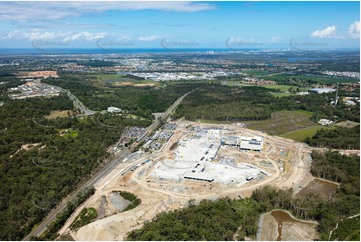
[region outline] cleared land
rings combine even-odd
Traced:
[[[352,128],[358,126],[356,125],[360,125],[359,123],[351,121],[343,121],[345,122],[341,122],[334,125],[345,128]]]
[[[281,111],[272,113],[271,118],[266,120],[260,121],[251,121],[245,122],[248,128],[261,131],[273,135],[282,135],[291,132],[307,128],[314,127],[320,128],[320,126],[313,122],[309,120],[312,115],[312,112],[304,111]]]
[[[74,113],[70,110],[53,110],[55,111],[50,111],[52,112],[48,115],[44,116],[46,119],[50,120],[58,118],[65,118],[70,116]]]
[[[152,86],[160,86],[162,85],[158,83],[151,80],[143,80],[129,77],[125,75],[121,74],[98,74],[94,75],[91,75],[91,77],[95,77],[97,81],[101,83],[103,85],[108,84],[116,86],[133,86],[137,87]]]
[[[95,185],[96,191],[72,216],[59,234],[70,234],[75,240],[123,240],[129,232],[141,226],[145,222],[155,217],[159,212],[173,210],[187,206],[189,199],[195,199],[196,204],[203,199],[216,199],[227,196],[232,198],[247,197],[251,195],[253,190],[268,184],[284,188],[296,187],[299,183],[309,172],[309,164],[306,157],[309,156],[309,149],[303,144],[277,137],[269,136],[258,131],[249,130],[237,124],[225,125],[218,125],[202,124],[185,121],[178,121],[179,126],[174,133],[161,149],[152,153],[139,153],[139,157],[132,159],[126,159],[106,177]],[[212,128],[216,127],[232,132],[248,136],[262,136],[265,143],[263,152],[249,151],[240,151],[239,148],[226,146],[220,148],[215,162],[222,157],[233,157],[235,164],[242,162],[247,163],[251,166],[258,166],[270,175],[254,179],[244,184],[224,184],[220,182],[206,182],[190,180],[179,180],[158,179],[150,176],[159,163],[167,159],[174,159],[178,149],[171,149],[174,143],[193,136],[196,131],[191,127]],[[104,204],[111,205],[112,201],[101,202],[115,190],[127,191],[134,194],[142,200],[141,204],[130,211],[126,211],[112,215]],[[68,227],[84,207],[89,207],[99,208],[101,205],[105,208],[97,213],[106,216],[73,231]],[[283,165],[277,160],[281,160],[288,168],[284,170],[279,168]],[[261,165],[268,160],[267,166]]]
[[[275,210],[269,213],[268,213],[263,216],[262,228],[262,232],[260,236],[260,241],[275,241],[279,240],[292,241],[304,241],[313,240],[317,238],[316,230],[317,222],[309,221],[299,220],[292,216],[289,212],[281,210]]]

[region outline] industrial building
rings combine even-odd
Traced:
[[[261,151],[263,147],[263,143],[262,138],[257,136],[251,137],[241,136],[239,146],[240,144],[240,149],[245,150],[250,150]]]
[[[223,136],[221,140],[222,145],[226,145],[237,146],[239,143],[239,137],[235,136]]]
[[[248,137],[244,136],[238,137],[240,136],[222,136],[221,140],[221,144],[224,145],[235,146],[239,146],[240,149],[245,150],[250,150],[261,151],[263,147],[263,142],[261,137],[256,137],[258,136],[252,137]]]
[[[314,89],[309,89],[308,92],[311,93],[319,94],[328,93],[334,92],[337,90],[330,88],[312,88]]]
[[[227,184],[234,183],[241,185],[257,177],[262,173],[268,175],[267,173],[254,166],[245,163],[239,164],[235,163],[233,158],[228,157],[222,158],[220,162],[215,161],[219,150],[221,146],[221,141],[229,145],[239,146],[239,139],[245,143],[240,145],[245,149],[262,150],[262,139],[259,137],[249,137],[227,136],[221,138],[220,134],[222,130],[212,129],[194,129],[195,134],[188,138],[179,142],[178,148],[174,151],[175,158],[172,160],[166,160],[158,162],[151,174],[151,176],[157,179],[166,179],[178,181],[187,180],[191,180],[211,182],[219,182]]]

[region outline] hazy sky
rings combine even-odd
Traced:
[[[0,48],[31,48],[34,44],[58,47],[77,48],[81,47],[94,48],[98,46],[120,48],[175,48],[179,47],[194,48],[289,48],[291,44],[301,47],[307,45],[311,46],[333,48],[359,48],[360,22],[359,2],[106,2],[0,2]]]

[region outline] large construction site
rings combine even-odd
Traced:
[[[179,121],[165,125],[144,143],[141,150],[127,158],[106,177],[95,186],[96,191],[70,218],[59,234],[68,234],[76,240],[123,240],[129,232],[155,217],[160,212],[181,208],[187,206],[189,200],[194,199],[196,203],[204,199],[217,199],[221,197],[242,198],[250,196],[253,190],[265,185],[271,185],[284,188],[297,188],[308,183],[311,178],[309,171],[311,161],[310,152],[305,144],[282,138],[268,135],[262,132],[246,129],[243,124],[215,125],[198,123],[186,121]],[[76,230],[70,230],[70,225],[82,209],[91,207],[97,209],[98,217],[95,221]],[[125,211],[121,209],[127,207],[128,203],[120,198],[115,199],[115,191],[124,191],[132,193],[141,199],[141,204],[133,209]]]

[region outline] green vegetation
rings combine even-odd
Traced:
[[[152,240],[168,240],[172,241],[193,240],[212,240],[216,241],[240,239],[242,240],[245,236],[249,236],[255,238],[259,213],[259,207],[256,202],[248,200],[232,200],[228,198],[225,198],[215,201],[202,200],[196,207],[191,200],[188,207],[184,209],[158,214],[151,222],[146,222],[142,228],[133,231],[128,235],[127,240],[141,240],[145,241]]]
[[[313,127],[309,127],[286,133],[286,134],[279,135],[282,137],[292,139],[297,141],[304,142],[309,138],[312,138],[318,131],[322,130],[326,130],[331,129],[331,127],[315,126],[311,126]]]
[[[316,125],[316,127],[321,127],[309,120],[314,113],[306,111],[298,110],[300,111],[279,111],[272,113],[271,118],[266,120],[258,121],[251,121],[245,122],[248,128],[262,131],[268,133],[272,135],[281,135],[298,130],[302,130],[306,128],[314,127]]]
[[[0,183],[0,216],[3,222],[0,231],[0,240],[20,240],[34,228],[49,212],[56,205],[92,173],[103,166],[103,162],[111,158],[106,151],[108,147],[117,141],[126,126],[146,126],[150,122],[130,118],[126,119],[111,117],[106,121],[107,115],[103,117],[105,123],[116,123],[117,127],[102,125],[95,117],[77,118],[73,117],[59,118],[49,120],[44,117],[54,110],[73,110],[73,104],[66,95],[50,98],[35,98],[19,100],[12,100],[7,97],[6,89],[1,89],[0,96],[5,103],[0,109]],[[22,149],[22,145],[39,143],[40,144],[29,149]],[[63,137],[59,135],[59,130],[67,130],[71,132]]]
[[[73,231],[74,230],[81,227],[94,221],[98,215],[95,208],[83,208],[83,209],[80,213],[75,219],[73,223],[72,223],[70,227]]]
[[[336,127],[336,129],[322,129],[316,132],[314,136],[306,138],[305,142],[312,146],[319,147],[325,147],[337,149],[360,149],[360,127],[359,125],[352,128],[348,128]]]
[[[293,85],[301,87],[304,87],[309,86],[313,84],[324,84],[326,85],[340,83],[358,83],[359,81],[358,79],[352,78],[327,77],[322,76],[322,77],[314,75],[307,76],[305,75],[300,75],[294,74],[296,75],[286,74],[278,74],[276,75],[269,75],[262,78],[264,78],[268,80],[272,80],[277,82],[277,84],[284,85]]]
[[[102,115],[98,114],[95,115],[95,118],[101,125],[111,127],[115,127],[124,126],[122,127],[129,126],[140,126],[145,127],[151,124],[151,120],[136,116],[137,115],[124,114],[126,115],[120,115],[105,113],[107,114]],[[133,125],[136,124],[138,125]]]
[[[179,118],[183,116],[187,119],[191,120],[195,120],[199,119],[204,120],[225,121],[256,120],[267,119],[271,114],[272,110],[265,104],[273,97],[264,91],[267,89],[251,86],[253,87],[244,87],[240,88],[214,84],[212,85],[206,85],[201,87],[187,96],[178,108],[173,116],[175,118]]]
[[[47,230],[39,237],[33,237],[30,239],[35,240],[54,240],[60,235],[56,232],[58,232],[78,206],[82,204],[88,198],[92,195],[93,195],[95,191],[94,187],[89,187],[83,191],[78,194],[74,200],[69,202],[64,212],[63,212],[57,216],[56,220],[55,220],[47,226]]]
[[[64,138],[77,138],[79,134],[78,130],[69,129],[68,132],[67,131],[64,135]]]
[[[336,225],[338,221],[352,215],[359,214],[360,200],[360,157],[355,155],[351,156],[342,155],[337,152],[329,152],[324,153],[316,152],[312,152],[313,160],[311,171],[314,176],[323,178],[338,182],[341,182],[340,188],[336,192],[331,201],[330,201],[323,206],[319,208],[320,214],[318,219],[320,223],[318,229],[321,234],[321,240],[327,240],[330,232]],[[353,227],[345,227],[338,232],[343,234],[345,233],[350,235],[356,233]]]
[[[167,84],[167,86],[163,88],[155,87],[114,86],[113,84],[107,84],[98,80],[96,76],[92,75],[72,75],[66,74],[60,79],[54,79],[50,78],[45,81],[44,82],[70,90],[83,104],[92,110],[100,111],[108,109],[106,107],[114,106],[126,111],[127,114],[134,114],[146,118],[151,119],[154,112],[163,112],[177,99],[184,94],[192,90],[198,86],[198,84],[186,83]]]
[[[336,230],[334,230],[330,239],[330,240],[335,241],[360,241],[360,216],[357,217],[343,220],[344,221],[339,222],[338,227]]]
[[[350,121],[342,121],[344,122],[340,122],[334,125],[345,128],[352,128],[357,126],[360,125],[359,123]]]
[[[186,97],[176,111],[172,118],[177,118],[184,117],[189,120],[208,120],[230,122],[239,122],[261,120],[271,118],[271,114],[276,111],[306,111],[314,113],[309,120],[316,121],[322,118],[326,118],[337,121],[350,120],[358,122],[360,118],[358,105],[350,110],[346,110],[329,105],[329,101],[332,97],[331,94],[313,95],[300,96],[296,95],[279,98],[275,97],[269,93],[270,89],[254,86],[228,86],[216,84],[210,84],[208,85],[202,85],[195,91]]]
[[[131,193],[124,191],[112,191],[118,193],[125,199],[131,202],[132,203],[128,205],[128,207],[123,211],[127,211],[132,209],[136,207],[141,204],[141,199],[139,198],[135,195]]]

